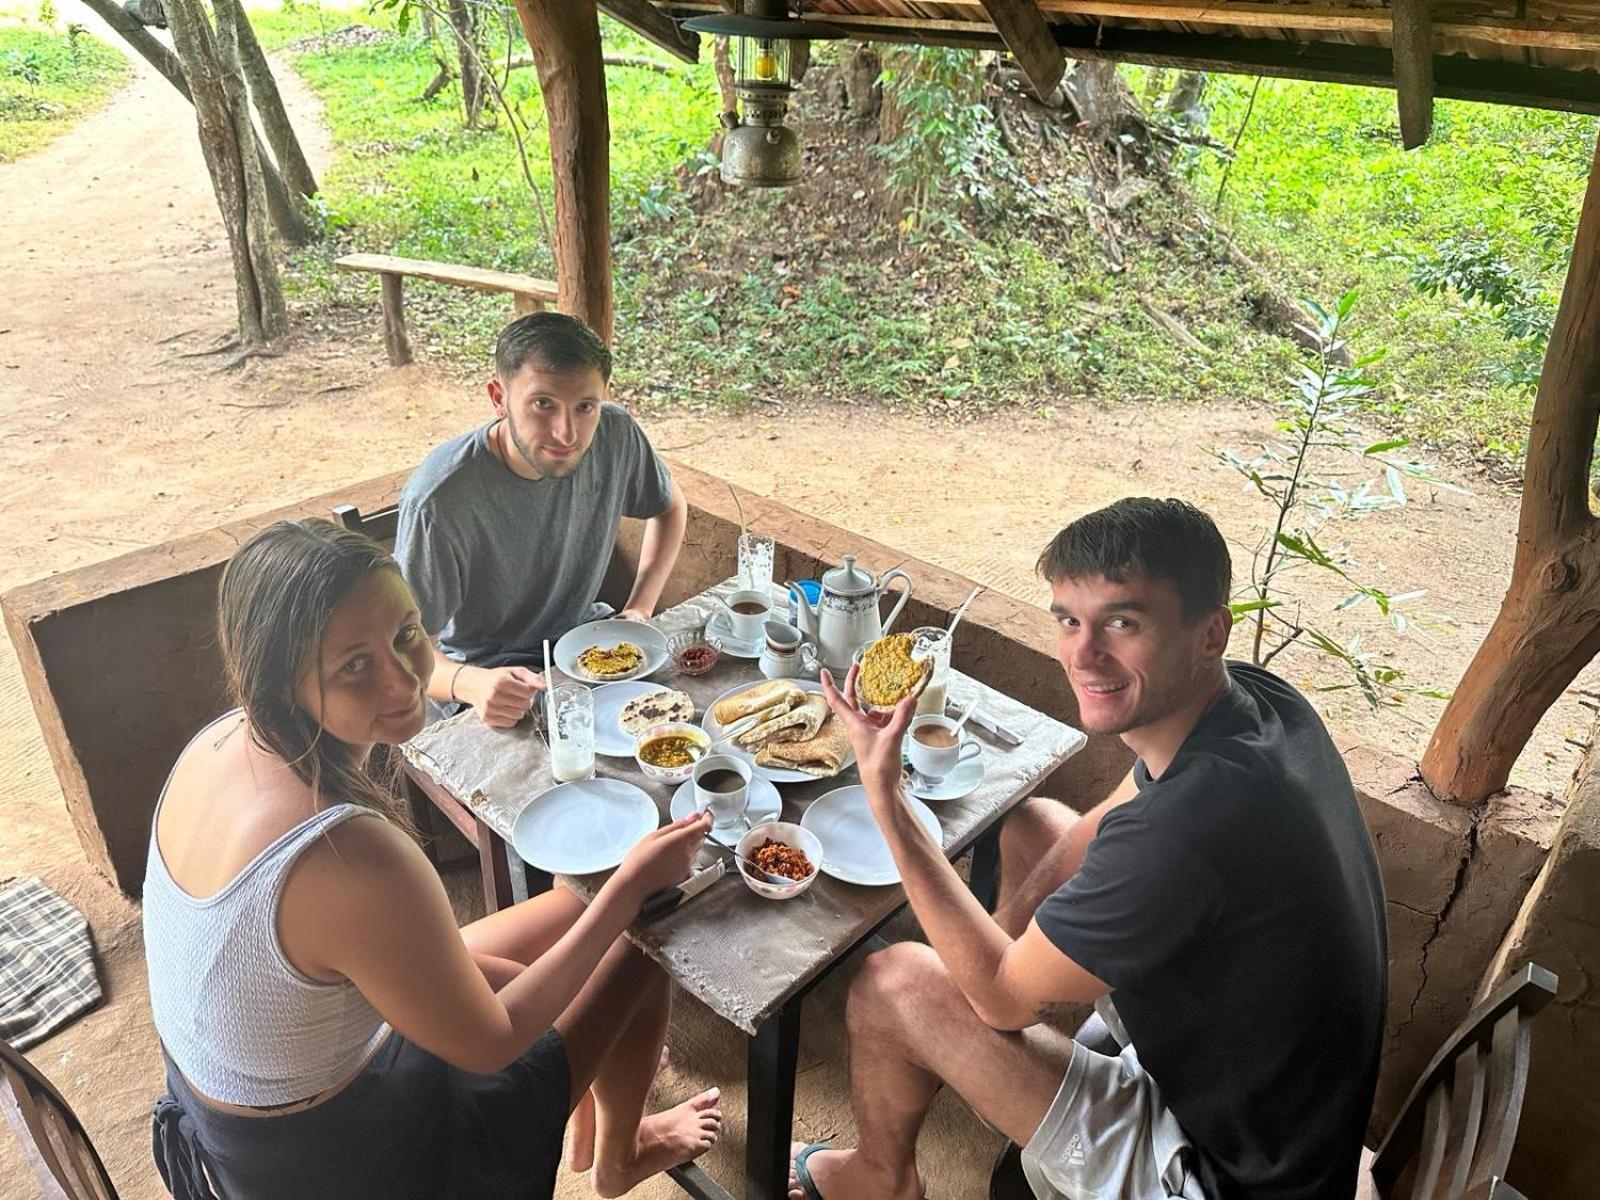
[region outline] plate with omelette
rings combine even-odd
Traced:
[[[841,723],[831,714],[819,683],[803,679],[780,679],[738,686],[721,695],[707,707],[701,724],[713,739],[720,738],[726,728],[747,718],[754,718],[754,725],[735,738],[729,751],[753,760],[758,774],[775,783],[793,783],[833,777],[854,763],[855,756]]]
[[[654,673],[666,663],[669,656],[666,636],[649,623],[620,619],[605,619],[578,626],[557,640],[552,652],[558,670],[569,678],[585,682],[606,683],[633,679]]]

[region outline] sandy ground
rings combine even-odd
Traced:
[[[384,364],[376,311],[352,326],[303,328],[284,356],[223,375],[200,352],[230,331],[234,317],[228,260],[188,107],[142,62],[135,80],[110,106],[42,153],[0,170],[0,588],[414,464],[433,444],[486,414],[480,389],[422,365],[391,371]],[[1181,495],[1213,511],[1245,563],[1267,516],[1203,448],[1246,445],[1270,431],[1270,413],[1225,405],[1177,406],[1152,404],[1061,409],[1052,418],[997,417],[962,427],[885,413],[871,406],[721,417],[643,414],[656,444],[678,459],[1028,600],[1044,599],[1031,567],[1043,542],[1071,515],[1129,492]],[[147,1112],[160,1083],[159,1057],[149,1015],[137,911],[83,862],[8,642],[0,650],[0,881],[38,874],[90,917],[109,1002],[32,1052],[90,1127],[123,1196],[139,1200],[163,1194],[149,1162]],[[1442,613],[1426,637],[1385,638],[1418,683],[1452,686],[1492,619],[1511,565],[1516,499],[1466,477],[1467,495],[1420,488],[1407,510],[1374,516],[1347,531],[1358,562],[1391,591],[1428,587],[1419,608]],[[796,1135],[851,1139],[841,1018],[846,969],[807,1003]],[[714,1083],[727,1088],[729,1110],[742,1111],[742,1054],[724,1026],[686,1003],[678,1012],[663,1097]],[[941,1100],[924,1142],[931,1195],[976,1197],[995,1141],[950,1098]],[[1321,697],[1330,724],[1403,753],[1418,754],[1440,706],[1424,700],[1375,718],[1347,691]],[[1570,692],[1547,718],[1518,768],[1518,783],[1559,791],[1590,721]],[[286,71],[281,80],[314,164],[325,167],[329,152],[312,96]],[[0,1138],[0,1198],[32,1194],[10,1140]],[[736,1120],[707,1166],[722,1179],[737,1178],[743,1134]],[[1285,656],[1278,665],[1305,686],[1339,681],[1310,657]],[[1305,610],[1321,615],[1339,593],[1306,580]],[[74,0],[63,0],[62,18],[101,28]],[[589,1195],[584,1180],[563,1179],[561,1196]],[[1328,622],[1346,633],[1372,624],[1351,616]],[[650,1184],[635,1194],[670,1196],[676,1189]]]

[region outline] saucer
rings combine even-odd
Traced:
[[[958,800],[970,794],[980,786],[986,777],[984,754],[959,763],[951,772],[936,782],[926,780],[910,766],[908,757],[903,759],[908,790],[913,796],[926,801],[937,802]]]
[[[745,815],[751,827],[781,819],[782,801],[775,786],[760,775],[752,777],[748,805]],[[694,809],[694,782],[690,778],[674,791],[670,804],[671,820],[677,820],[689,815]],[[719,843],[733,848],[748,829],[743,824],[735,823],[724,827],[713,826],[710,836]]]
[[[706,630],[706,637],[716,637],[721,644],[723,653],[736,657],[753,660],[758,659],[765,644],[764,635],[746,641],[738,638],[734,635],[726,610],[719,607],[707,623]]]

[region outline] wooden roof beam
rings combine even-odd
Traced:
[[[690,65],[699,61],[699,35],[691,30],[682,29],[678,24],[647,0],[598,0],[598,9],[623,24],[653,44]]]
[[[1434,93],[1433,57],[1434,49],[1429,0],[1391,0],[1393,73],[1397,98],[1402,145],[1409,150],[1423,145],[1431,133]]]
[[[982,0],[983,5],[1006,46],[1018,63],[1039,100],[1047,102],[1057,88],[1065,71],[1066,57],[1057,43],[1049,25],[1034,0]]]

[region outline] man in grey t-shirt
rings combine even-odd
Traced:
[[[517,319],[501,333],[495,349],[496,376],[487,385],[496,420],[438,446],[411,477],[401,495],[395,555],[417,599],[424,627],[436,637],[436,669],[428,690],[430,700],[471,704],[491,726],[510,726],[522,718],[544,681],[533,667],[542,664],[542,645],[589,619],[624,516],[646,520],[637,574],[622,616],[642,620],[652,615],[682,542],[688,512],[685,499],[630,414],[606,400],[612,365],[610,351],[581,321],[563,314],[539,313]]]

